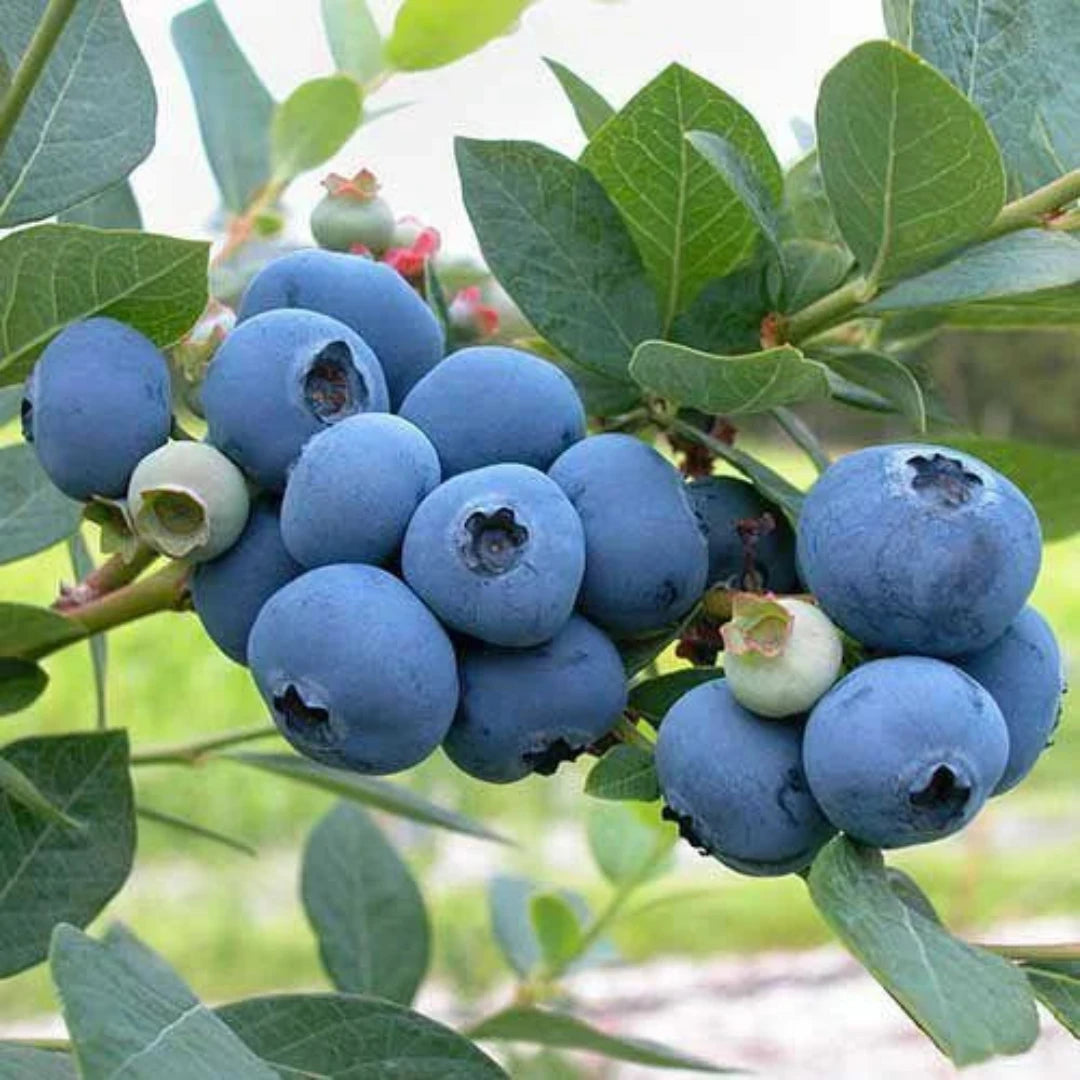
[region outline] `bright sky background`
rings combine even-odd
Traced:
[[[464,253],[476,247],[462,204],[452,156],[453,135],[535,140],[575,156],[584,143],[568,103],[541,59],[547,55],[568,65],[618,106],[672,60],[686,65],[736,97],[758,116],[782,161],[794,157],[797,147],[788,122],[795,115],[812,118],[817,86],[827,70],[858,42],[884,35],[879,0],[540,0],[526,13],[519,31],[458,64],[422,75],[396,77],[372,98],[372,105],[414,100],[414,106],[362,128],[327,169],[299,178],[287,199],[303,215],[297,227],[306,231],[306,213],[321,192],[317,184],[326,171],[351,172],[364,165],[376,172],[397,215],[411,213],[440,228],[447,251]],[[157,147],[133,177],[148,229],[188,236],[203,235],[216,203],[216,189],[201,149],[193,107],[169,33],[170,18],[193,0],[124,0],[125,10],[152,69],[159,97]],[[280,100],[304,79],[331,72],[333,66],[322,32],[318,0],[217,0],[225,19],[273,95]],[[383,28],[389,28],[398,0],[369,0]]]

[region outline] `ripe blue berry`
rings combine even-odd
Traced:
[[[579,606],[584,615],[616,636],[642,635],[673,624],[691,609],[705,590],[708,567],[708,547],[678,471],[654,449],[631,435],[605,434],[585,439],[561,454],[549,472],[580,514],[586,537],[586,572]]]
[[[952,664],[925,657],[896,657],[869,662],[850,673],[820,700],[809,717],[804,742],[804,765],[811,790],[832,823],[864,844],[888,848],[931,842],[960,830],[975,816],[1002,777],[1009,754],[1009,736],[1000,710],[986,689]]]
[[[39,462],[53,483],[70,498],[87,501],[94,495],[117,499],[125,494],[132,473],[141,459],[167,441],[171,425],[171,396],[169,371],[164,357],[150,341],[131,328],[110,318],[98,317],[69,325],[52,340],[39,358],[26,385],[22,408],[23,436],[34,445]]]
[[[570,618],[584,571],[584,541],[580,519],[557,485],[542,473],[525,465],[501,464],[461,474],[438,486],[419,506],[406,532],[401,563],[406,581],[446,625],[489,643],[517,647],[536,645],[553,638]]]
[[[436,447],[446,477],[496,463],[515,462],[545,471],[562,451],[585,436],[585,412],[574,385],[556,366],[543,359],[516,349],[494,346],[475,346],[453,353],[413,387],[401,407],[401,414],[422,429]]]
[[[276,591],[303,572],[303,568],[290,556],[282,541],[278,507],[274,499],[264,496],[254,502],[245,529],[235,544],[217,559],[199,565],[192,576],[192,597],[195,610],[206,632],[223,653],[240,664],[246,664],[248,636],[261,607]]]
[[[366,343],[344,324],[314,311],[269,311],[238,326],[220,346],[208,370],[201,396],[211,442],[241,466],[259,485],[274,492],[284,489],[287,472],[307,440],[328,426],[360,412],[385,412],[388,408],[386,384],[378,360]]]
[[[680,697],[663,719],[656,747],[656,768],[668,815],[678,821],[683,836],[699,849],[742,873],[761,876],[778,876],[804,868],[835,831],[809,792],[801,762],[802,725],[764,720],[739,705],[723,678],[702,684]]]
[[[439,458],[427,438],[409,422],[391,414],[354,415],[314,436],[305,446],[289,476],[282,506],[282,531],[287,549],[307,567],[340,562],[381,564],[396,554],[414,510],[440,482]]]
[[[311,570],[286,585],[267,600],[256,619],[248,643],[248,660],[258,687],[282,735],[300,752],[325,764],[368,774],[388,774],[408,768],[425,759],[445,737],[458,704],[458,683],[453,646],[434,617],[406,586],[384,570],[368,566],[339,564]]]
[[[580,616],[574,616],[550,642],[528,649],[509,649],[469,642],[462,651],[459,668],[462,696],[457,716],[443,746],[453,763],[470,775],[489,782],[504,783],[518,780],[533,772],[548,776],[612,729],[627,704],[626,676],[620,656],[610,639]]]
[[[1060,717],[1064,680],[1061,653],[1052,629],[1038,612],[1026,606],[999,639],[982,651],[958,658],[953,662],[988,690],[1001,710],[1009,733],[1009,758],[1004,773],[992,794],[1001,794],[1017,785],[1031,770],[1045,747]]]
[[[735,477],[715,476],[692,481],[686,488],[705,532],[709,553],[709,584],[731,588],[788,593],[798,590],[794,533],[782,511],[762,497],[752,485]]]
[[[270,263],[257,274],[245,293],[238,314],[241,322],[272,309],[308,309],[333,317],[353,329],[373,349],[385,373],[391,407],[396,411],[411,387],[440,361],[445,348],[444,333],[428,306],[394,269],[358,256],[318,250],[294,252]]]
[[[1034,584],[1041,559],[1041,538],[1038,520],[1028,500],[1010,481],[977,459],[949,448],[915,445],[872,446],[843,457],[821,476],[806,498],[798,524],[798,556],[803,578],[823,609],[842,628],[865,645],[894,652],[947,657],[983,649],[1000,636],[1022,608]]]

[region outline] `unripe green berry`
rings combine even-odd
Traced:
[[[724,673],[732,693],[743,707],[763,717],[779,718],[807,712],[837,680],[841,670],[843,649],[839,631],[819,608],[805,601],[791,598],[775,599],[740,593],[733,602],[733,619],[722,628],[724,644]]]
[[[249,497],[246,481],[238,468],[218,450],[208,444],[187,441],[169,443],[144,458],[135,469],[128,492],[128,511],[135,531],[146,544],[165,555],[197,562],[214,559],[230,548],[240,536],[248,517]]]
[[[332,174],[323,182],[328,192],[313,210],[310,220],[312,234],[319,246],[328,250],[344,252],[365,249],[375,255],[380,255],[391,246],[395,225],[393,214],[388,204],[377,195],[378,185],[371,173],[365,170],[350,180]]]

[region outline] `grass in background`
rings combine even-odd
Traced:
[[[209,1001],[275,989],[325,985],[297,895],[299,844],[331,797],[232,764],[212,763],[198,768],[148,767],[137,772],[138,802],[235,835],[260,849],[257,861],[141,820],[135,874],[102,921],[120,918],[171,960]],[[584,853],[581,785],[586,765],[509,787],[483,785],[462,776],[439,755],[401,779],[427,797],[497,825],[524,845],[512,851],[387,821],[422,881],[433,908],[437,974],[471,1000],[505,977],[488,931],[485,882],[495,872],[521,872],[579,889],[598,903],[606,892]],[[992,922],[1080,910],[1076,776],[1080,774],[1080,708],[1070,695],[1056,744],[1021,789],[990,805],[974,828],[943,844],[902,855],[895,861],[911,869],[953,924],[974,931]],[[191,615],[166,614],[110,634],[109,723],[128,728],[137,750],[258,723],[266,714],[246,672],[217,653]],[[738,877],[685,850],[675,873],[646,890],[615,929],[614,938],[628,959],[641,960],[667,952],[694,954],[808,946],[828,939],[798,880],[762,881]],[[4,718],[6,740],[94,726],[92,674],[85,646],[77,646],[45,662],[52,680],[44,696],[25,714]],[[1049,546],[1034,601],[1054,625],[1075,672],[1080,661],[1080,537]],[[0,599],[47,605],[70,572],[62,547],[32,561],[0,568]],[[0,983],[0,1017],[9,1020],[55,1009],[46,973],[39,969]],[[799,459],[767,451],[772,464],[800,483],[812,477]]]

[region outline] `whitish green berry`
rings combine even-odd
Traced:
[[[209,444],[190,442],[172,442],[145,457],[135,469],[128,492],[128,511],[136,532],[146,544],[165,555],[200,562],[216,558],[235,543],[243,529],[249,513],[249,495],[243,474],[229,459]]]

